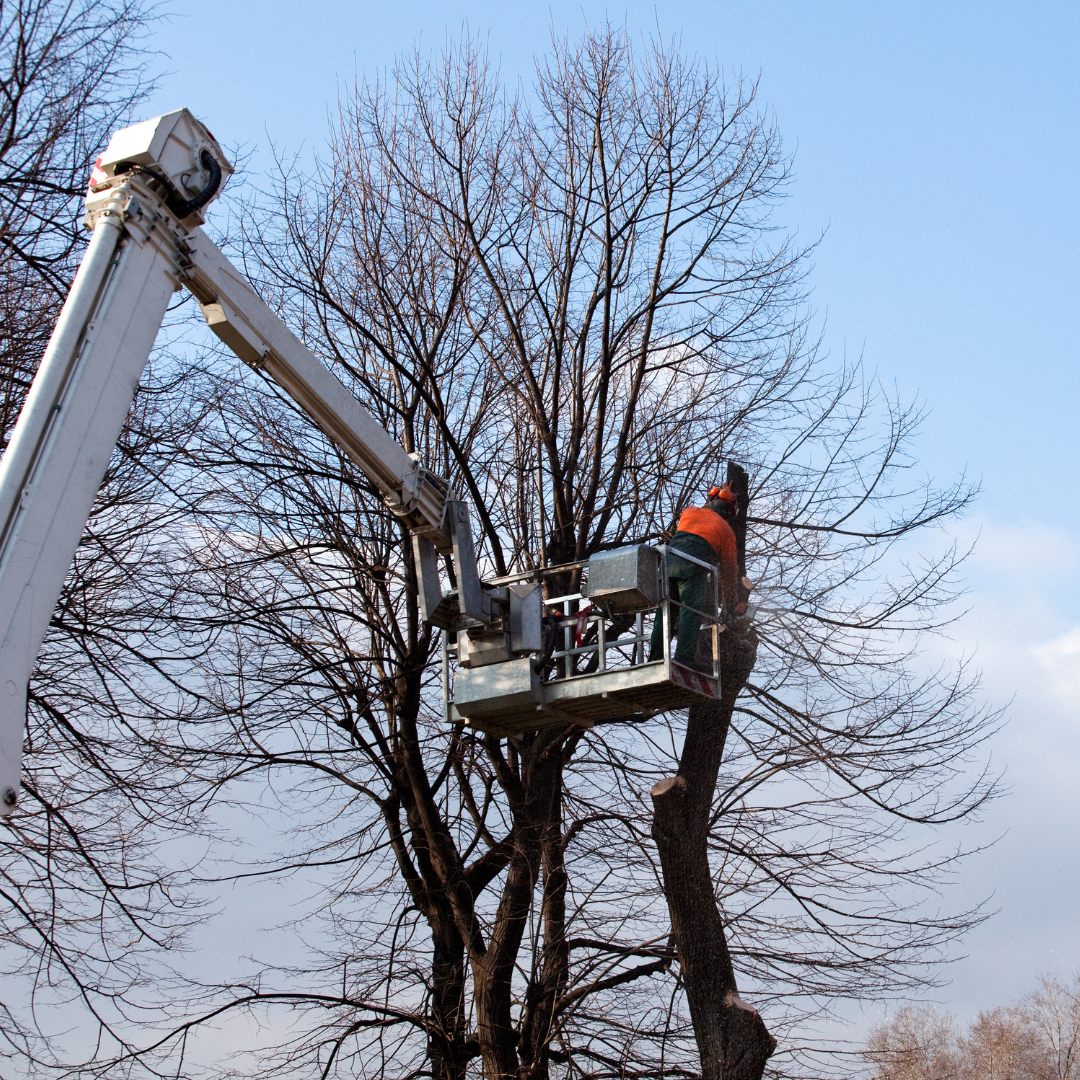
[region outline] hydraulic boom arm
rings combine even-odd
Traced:
[[[286,327],[259,297],[219,249],[201,230],[194,230],[187,239],[192,267],[185,284],[197,298],[210,329],[243,361],[264,371],[302,407],[311,419],[348,454],[380,490],[389,505],[408,522],[411,532],[429,538],[440,550],[449,553],[453,544],[444,519],[449,486],[423,467],[400,446],[342,384]]]
[[[499,618],[478,576],[467,509],[446,484],[405,452],[343,385],[283,324],[200,228],[205,208],[233,170],[212,135],[185,109],[118,131],[95,165],[86,202],[91,240],[0,465],[0,813],[9,814],[17,802],[28,682],[106,468],[173,293],[184,286],[194,293],[211,328],[242,360],[267,372],[364,471],[412,534],[423,615],[437,625],[486,627]],[[437,561],[439,552],[455,557],[458,595],[442,598]]]

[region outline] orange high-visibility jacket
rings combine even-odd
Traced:
[[[710,509],[692,507],[684,510],[677,525],[677,531],[692,533],[705,539],[713,549],[718,559],[720,584],[725,605],[733,609],[739,602],[737,585],[738,581],[738,569],[737,546],[735,535],[730,525],[721,515]]]

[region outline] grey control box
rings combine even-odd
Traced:
[[[455,675],[453,689],[453,702],[461,716],[471,718],[516,707],[528,712],[535,709],[540,702],[542,694],[540,680],[531,657],[517,659],[458,671]]]
[[[588,581],[583,593],[595,602],[603,604],[613,613],[630,613],[649,610],[658,606],[660,598],[660,552],[646,544],[612,550],[592,556],[588,563]]]

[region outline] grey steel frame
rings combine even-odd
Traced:
[[[580,591],[546,598],[544,608],[560,612],[562,645],[550,655],[555,667],[541,687],[543,698],[533,714],[517,714],[467,721],[488,731],[499,732],[525,731],[557,723],[575,722],[588,725],[607,716],[639,710],[647,715],[687,706],[695,696],[717,697],[719,693],[719,635],[722,631],[719,607],[719,581],[715,566],[664,545],[655,545],[660,555],[660,604],[654,617],[663,619],[663,656],[650,662],[647,651],[652,634],[646,631],[646,612],[636,612],[632,634],[608,640],[606,636],[607,616],[590,604]],[[676,609],[696,610],[711,635],[712,672],[702,673],[677,663],[672,656],[671,641]],[[670,597],[667,559],[673,554],[706,570],[712,590],[712,611],[700,611]],[[453,723],[461,720],[453,704],[453,662],[456,658],[456,647],[451,634],[443,633],[442,683],[445,720]],[[583,561],[504,576],[491,583],[501,585],[525,581],[545,582],[552,577],[588,567]],[[579,657],[596,655],[596,669],[586,672],[578,671]],[[575,630],[583,636],[595,626],[595,640],[576,646]],[[610,664],[609,654],[616,651],[626,663]]]

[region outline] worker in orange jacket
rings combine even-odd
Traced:
[[[723,613],[726,617],[746,612],[746,604],[739,602],[737,542],[731,525],[738,513],[737,498],[728,485],[711,488],[705,507],[686,508],[681,515],[670,547],[718,567]],[[712,598],[708,569],[671,553],[668,558],[669,596],[681,604],[677,626],[677,646],[673,659],[684,666],[697,667],[694,661],[702,617],[697,611],[708,611]],[[655,616],[649,655],[650,661],[663,658],[663,612],[658,610]]]

